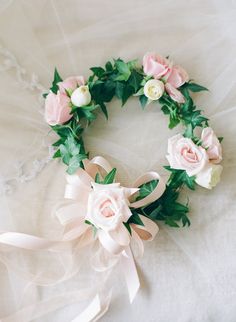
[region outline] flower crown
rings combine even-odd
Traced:
[[[176,227],[190,225],[188,203],[179,202],[179,195],[184,187],[194,190],[197,184],[208,189],[213,187],[220,181],[222,153],[221,141],[208,124],[208,120],[196,106],[191,97],[191,92],[200,92],[208,89],[191,81],[186,71],[180,66],[176,65],[170,60],[154,53],[146,53],[141,67],[135,59],[126,63],[121,59],[107,62],[104,67],[91,67],[92,74],[86,82],[83,76],[70,77],[63,80],[56,69],[53,82],[49,92],[45,94],[45,120],[58,135],[59,139],[53,144],[55,148],[54,158],[60,158],[67,166],[65,198],[73,201],[62,205],[56,211],[57,218],[65,228],[63,238],[58,243],[79,241],[78,247],[82,248],[89,244],[98,243],[100,250],[93,266],[97,271],[110,269],[110,259],[122,263],[131,303],[135,297],[140,285],[131,247],[133,242],[141,255],[144,250],[143,241],[151,241],[158,232],[157,221],[162,221],[169,226]],[[83,141],[84,128],[96,119],[97,111],[101,110],[108,120],[107,104],[116,96],[124,105],[131,96],[138,97],[142,108],[153,102],[158,102],[164,114],[169,117],[170,130],[180,124],[184,127],[183,133],[175,135],[168,140],[167,155],[168,165],[163,167],[171,173],[166,183],[156,171],[151,171],[140,176],[134,183],[127,188],[115,180],[116,171],[105,158],[98,156],[90,160]],[[1,243],[34,250],[57,248],[57,242],[23,234],[9,233],[1,238]],[[82,321],[91,321],[106,312],[111,298],[98,293],[89,306],[90,317]]]

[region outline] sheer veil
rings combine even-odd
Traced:
[[[17,0],[1,0],[0,5],[0,141],[1,150],[0,185],[0,231],[18,231],[56,240],[62,233],[62,228],[53,214],[54,206],[62,200],[65,183],[65,167],[57,161],[52,161],[53,149],[51,145],[55,138],[44,121],[42,93],[49,87],[55,65],[63,77],[74,75],[89,76],[89,67],[103,65],[108,59],[120,57],[127,59],[141,58],[146,51],[155,51],[168,56],[186,69],[194,80],[210,89],[207,93],[195,95],[195,100],[210,118],[211,124],[218,136],[223,136],[224,169],[221,183],[211,192],[200,188],[192,195],[188,192],[191,202],[191,227],[177,230],[160,225],[158,237],[145,248],[145,256],[138,263],[143,285],[134,303],[130,306],[122,274],[119,266],[106,272],[95,273],[89,263],[94,251],[90,246],[82,250],[75,248],[59,253],[17,251],[13,248],[0,248],[0,319],[9,316],[4,322],[9,322],[13,313],[21,309],[21,322],[31,315],[34,321],[71,321],[85,304],[87,297],[92,296],[94,288],[101,289],[106,284],[107,289],[113,289],[112,305],[102,321],[173,321],[223,321],[230,322],[235,320],[236,282],[235,270],[236,228],[235,206],[236,176],[236,148],[235,131],[236,109],[236,84],[235,80],[236,62],[236,3],[232,0],[183,1],[141,0],[101,1],[89,0],[37,0],[33,1]],[[91,156],[102,155],[118,168],[119,180],[125,184],[133,182],[136,177],[146,171],[151,170],[167,175],[164,169],[167,139],[179,129],[168,131],[166,118],[156,104],[151,104],[143,111],[134,97],[122,109],[116,99],[108,106],[109,118],[107,122],[100,113],[96,121],[85,133],[85,142]],[[42,301],[47,302],[50,309],[46,312]],[[78,303],[82,291],[84,302]],[[37,310],[30,306],[37,302]],[[42,312],[47,313],[44,317],[39,316]],[[26,306],[29,311],[22,311]]]

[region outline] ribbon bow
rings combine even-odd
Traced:
[[[143,253],[143,245],[142,240],[152,241],[158,231],[158,226],[153,221],[142,215],[139,216],[143,224],[130,224],[131,234],[122,221],[112,229],[100,229],[98,224],[98,229],[94,237],[93,227],[85,221],[87,213],[95,211],[90,205],[91,195],[94,190],[102,190],[109,194],[109,190],[122,189],[123,196],[127,203],[126,205],[119,205],[124,219],[127,221],[132,215],[130,208],[140,208],[156,200],[162,195],[165,190],[165,183],[158,173],[154,172],[149,172],[139,177],[130,188],[122,187],[119,182],[106,185],[96,184],[95,179],[96,174],[100,172],[101,169],[108,173],[113,169],[104,157],[97,156],[91,160],[84,160],[84,169],[79,168],[76,174],[67,176],[67,181],[64,198],[75,201],[73,203],[62,206],[57,210],[56,214],[61,224],[65,226],[64,240],[69,240],[77,238],[83,238],[84,244],[91,243],[97,238],[104,249],[111,256],[115,256],[121,260],[129,292],[130,302],[132,302],[140,286],[140,284],[130,245],[131,240],[135,240],[141,254]],[[133,194],[139,191],[139,187],[143,184],[156,179],[159,181],[155,189],[146,197],[140,200],[133,202],[131,201]],[[104,258],[109,258],[109,256],[99,256],[103,260],[98,263],[98,257],[96,260],[95,270],[106,269],[106,263]],[[110,218],[104,218],[106,222]],[[111,213],[105,214],[109,217]]]

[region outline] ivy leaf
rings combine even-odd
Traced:
[[[121,82],[117,82],[116,84],[116,88],[115,92],[118,99],[122,99],[124,91],[125,84]]]
[[[184,86],[184,88],[186,88],[191,91],[194,92],[207,91],[209,90],[205,87],[198,84],[189,82],[190,83],[185,83]]]
[[[102,101],[99,105],[101,109],[107,120],[108,120],[108,114],[106,106]]]
[[[156,187],[158,183],[158,180],[153,180],[149,182],[144,184],[139,187],[138,195],[136,199],[137,200],[139,200],[144,198],[148,196]]]
[[[96,173],[95,179],[95,183],[99,183],[99,184],[103,182],[100,180],[100,176],[99,173]]]
[[[54,74],[54,79],[52,83],[52,87],[50,89],[52,92],[56,94],[59,88],[57,84],[62,81],[62,79],[59,74],[56,68],[55,67]]]
[[[129,85],[133,87],[134,88],[134,92],[137,92],[141,85],[141,82],[143,78],[142,75],[139,74],[136,70],[132,70],[129,80]]]
[[[80,144],[77,143],[73,136],[69,136],[65,142],[65,145],[69,153],[73,156],[77,155],[80,151]]]
[[[133,95],[134,91],[134,88],[132,86],[128,85],[127,84],[124,88],[122,98],[122,106],[124,106],[124,105],[127,101],[129,97]]]
[[[131,236],[131,228],[129,224],[130,223],[124,222],[123,223],[124,225],[127,229]]]
[[[112,63],[109,61],[105,64],[105,68],[107,72],[111,72],[113,69]]]
[[[61,144],[59,148],[61,156],[63,163],[66,163],[64,164],[69,165],[70,160],[71,156],[71,155],[66,146],[62,144]]]
[[[147,104],[148,100],[148,99],[145,95],[141,95],[140,97],[139,95],[139,100],[143,109],[144,109]]]
[[[127,223],[129,224],[133,224],[132,223],[137,225],[144,226],[144,225],[138,213],[134,212],[132,216],[128,219]]]
[[[180,119],[176,117],[174,117],[170,115],[170,118],[168,127],[171,129],[172,129],[180,123]]]
[[[170,217],[166,217],[165,222],[165,224],[169,225],[171,227],[179,228],[179,225]]]
[[[105,70],[101,67],[93,67],[89,69],[95,74],[93,75],[97,76],[99,78],[103,76],[105,72]]]
[[[61,156],[61,153],[59,148],[54,154],[53,157],[53,159],[58,158],[62,157]]]
[[[87,158],[87,155],[85,154],[76,154],[78,155],[74,155],[70,160],[68,166],[67,173],[70,174],[74,174],[76,170],[80,167],[81,161],[86,158]]]
[[[197,110],[198,111],[193,112],[191,119],[191,123],[192,123],[194,129],[197,126],[202,126],[203,121],[204,122],[207,123],[208,119],[209,118],[204,117],[206,116],[201,115],[201,111]]]
[[[127,63],[126,63],[122,60],[121,59],[117,59],[116,61],[115,59],[115,65],[118,71],[119,71],[119,75],[116,78],[116,80],[122,81],[121,80],[127,81],[129,78],[131,74],[131,72]]]
[[[192,138],[193,136],[193,127],[191,123],[190,123],[188,124],[187,124],[184,134],[184,136],[188,138]]]
[[[116,172],[116,168],[113,168],[106,176],[103,181],[103,184],[109,184],[113,183],[115,178]]]

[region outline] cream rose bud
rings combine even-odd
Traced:
[[[175,169],[179,169],[187,171],[188,176],[192,176],[197,174],[209,163],[208,157],[206,151],[203,147],[196,145],[191,139],[183,137],[180,133],[168,139],[168,153],[167,158],[171,167]]]
[[[145,83],[144,90],[144,94],[148,99],[153,100],[157,100],[163,95],[164,91],[164,86],[163,82],[155,79],[151,79]]]
[[[120,183],[107,184],[107,185],[92,183],[93,191],[89,193],[87,213],[86,219],[92,223],[95,227],[100,228],[106,231],[114,230],[119,227],[120,224],[127,221],[132,214],[129,208],[129,203],[125,194],[124,188],[120,187]]]
[[[89,91],[89,89],[87,85],[83,85],[74,90],[71,96],[71,100],[73,104],[74,105],[78,107],[85,106],[89,104],[91,100],[91,95]]]
[[[221,172],[222,174],[223,167],[220,165],[211,164],[209,163],[201,172],[196,175],[196,179],[195,180],[197,184],[208,189],[211,189],[217,185],[220,180]]]

